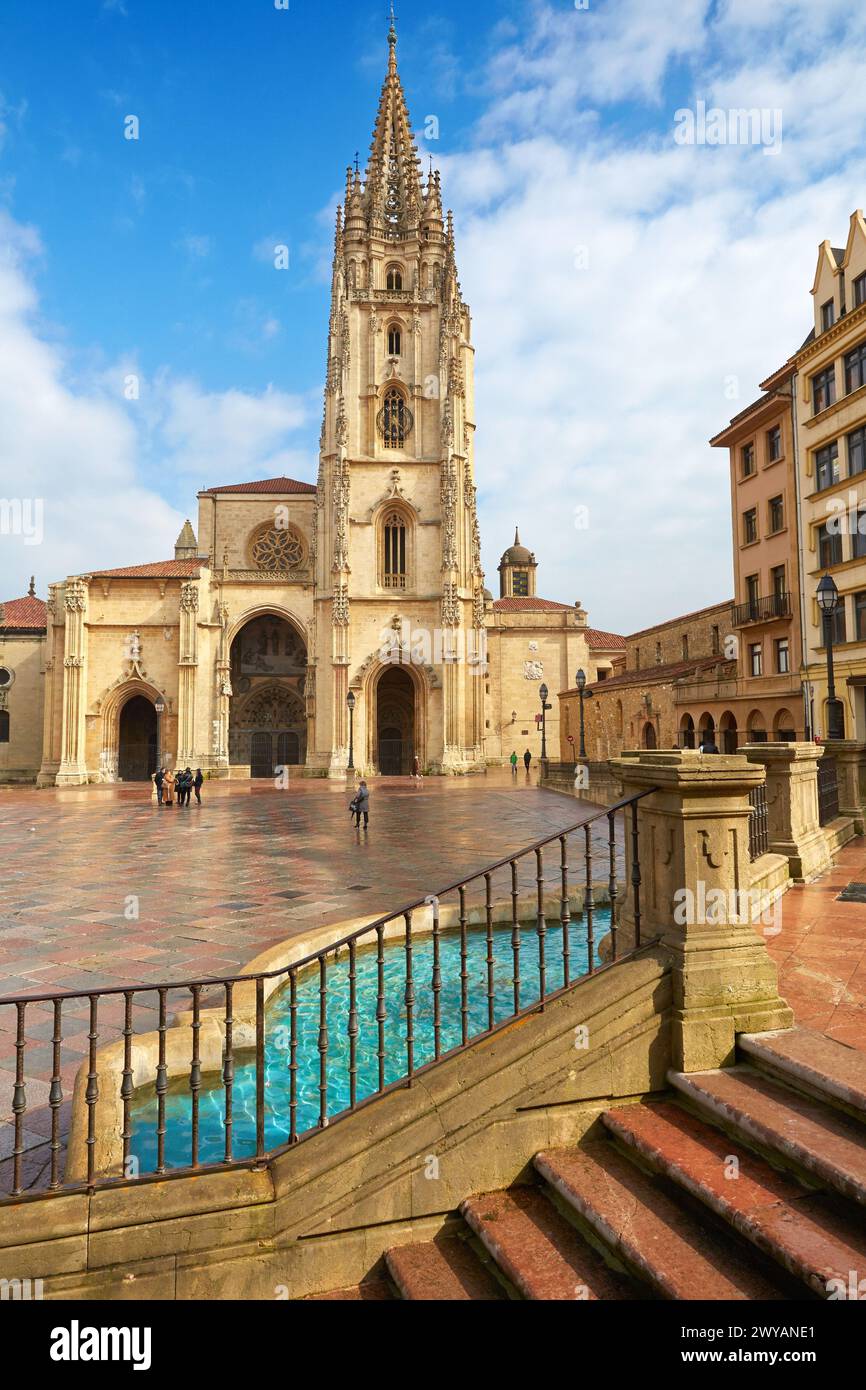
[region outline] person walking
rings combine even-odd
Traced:
[[[202,770],[198,767],[193,784],[195,791],[196,800],[198,805],[202,805],[201,790],[204,781]]]
[[[514,749],[510,757],[511,770],[513,775],[516,776],[518,764],[518,757]]]
[[[366,781],[362,780],[349,809],[355,816],[356,827],[360,829],[361,817],[363,814],[365,830],[368,826],[369,818],[369,792]]]
[[[157,797],[157,804],[161,806],[163,798],[163,787],[165,772],[163,768],[158,768],[153,778],[156,789]]]
[[[163,786],[163,805],[168,806],[172,805],[174,785],[174,775],[170,769],[164,771]]]
[[[412,777],[416,786],[420,786],[423,780],[421,772],[419,759],[418,759],[417,755],[413,757],[412,770]]]
[[[532,756],[530,750],[527,748],[524,753],[523,758],[525,768],[527,773],[529,772]]]

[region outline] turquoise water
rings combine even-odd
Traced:
[[[282,988],[271,997],[266,1008],[265,1067],[265,1146],[268,1151],[286,1144],[290,1138],[289,988]],[[320,1055],[318,1049],[320,1002],[318,969],[297,981],[297,1134],[318,1126],[320,1109]],[[328,1025],[327,1112],[331,1119],[349,1106],[349,952],[345,947],[337,961],[328,958]],[[357,1100],[361,1100],[378,1090],[377,964],[375,948],[357,952],[356,987],[359,1032],[357,1039]],[[385,1084],[401,1079],[407,1072],[404,940],[385,943]],[[416,1069],[434,1059],[432,969],[433,935],[413,936],[414,1030],[414,1064]],[[461,1043],[460,932],[443,931],[440,936],[440,990],[441,1049],[443,1053]],[[232,1110],[232,1157],[245,1158],[255,1154],[255,1059],[249,1052],[236,1052]],[[225,1158],[225,1094],[221,1081],[209,1073],[199,1094],[199,1163],[219,1163]],[[470,1038],[488,1030],[486,928],[480,927],[467,932],[468,1030]],[[166,1167],[183,1167],[191,1162],[191,1099],[186,1082],[174,1082],[166,1096]],[[133,1101],[131,1153],[137,1158],[141,1173],[155,1170],[157,1159],[157,1100],[153,1086],[139,1091]],[[493,928],[494,1022],[504,1022],[514,1011],[512,930],[510,922]],[[520,1005],[525,1008],[540,998],[537,932],[533,922],[521,924]],[[551,993],[564,985],[562,925],[550,918],[545,941],[546,993]],[[577,917],[569,927],[570,979],[587,973],[586,921]],[[608,931],[609,908],[595,908],[594,923],[597,965],[599,941]]]

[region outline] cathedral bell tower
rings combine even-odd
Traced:
[[[473,354],[470,317],[458,280],[452,215],[443,216],[440,177],[433,169],[423,178],[397,64],[397,35],[391,19],[388,64],[364,176],[357,161],[347,170],[345,200],[337,213],[314,544],[316,598],[310,681],[315,692],[315,745],[318,765],[337,775],[347,767],[349,738],[347,696],[355,695],[354,764],[366,772],[408,770],[413,756],[433,771],[463,771],[482,758],[485,670],[484,597],[473,465]]]

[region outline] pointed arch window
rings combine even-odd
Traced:
[[[384,516],[382,530],[382,579],[383,587],[391,589],[406,589],[408,580],[408,543],[406,518],[398,511],[391,511]]]
[[[396,266],[388,267],[386,275],[386,289],[390,291],[402,291],[403,287],[403,276],[402,269]]]
[[[382,408],[379,413],[378,423],[385,449],[403,449],[413,426],[413,418],[403,395],[399,389],[392,387],[385,394]]]
[[[402,351],[402,333],[399,324],[392,324],[388,330],[388,356],[393,357],[401,356]]]

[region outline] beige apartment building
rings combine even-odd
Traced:
[[[802,618],[816,734],[826,736],[828,729],[826,713],[827,689],[826,644],[815,590],[824,572],[831,575],[839,591],[839,605],[833,619],[836,695],[843,702],[846,737],[866,740],[866,223],[860,209],[852,214],[845,248],[833,248],[826,240],[820,247],[813,285],[814,329],[789,365],[796,371],[796,403],[802,524]]]
[[[729,450],[735,597],[725,638],[725,654],[737,662],[736,674],[724,680],[724,694],[742,743],[804,739],[807,720],[800,669],[803,661],[801,630],[797,511],[798,507],[793,388],[794,370],[789,365],[758,399],[741,412],[709,443]]]

